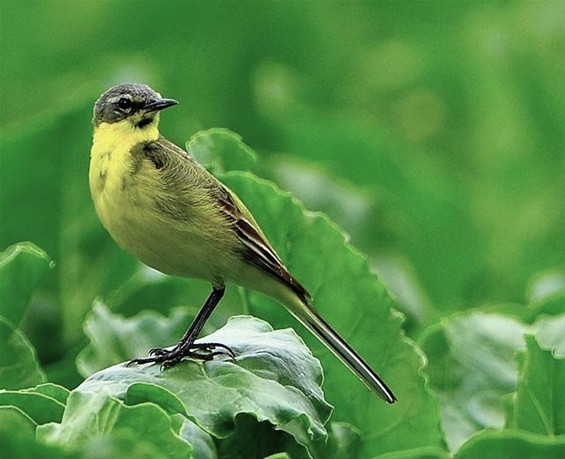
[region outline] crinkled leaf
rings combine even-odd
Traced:
[[[521,369],[513,418],[513,428],[551,437],[565,434],[565,357],[555,357],[551,351],[542,350],[533,335],[526,335],[526,351]],[[565,328],[561,328],[562,335]]]
[[[440,324],[427,330],[420,343],[429,360],[425,371],[430,380],[430,386],[437,395],[441,407],[443,427],[448,445],[454,451],[469,437],[476,432],[486,427],[503,428],[505,420],[505,413],[501,397],[515,390],[518,368],[513,357],[515,352],[524,348],[523,336],[527,326],[512,318],[496,314],[473,313],[454,316]]]
[[[194,135],[187,144],[187,151],[201,164],[207,167],[214,172],[223,172],[233,170],[247,170],[251,169],[257,158],[255,152],[243,143],[241,136],[226,129],[215,128],[206,131],[202,131]]]
[[[10,247],[0,254],[0,314],[17,328],[20,323],[33,292],[37,284],[49,270],[54,265],[45,252],[30,242],[23,242]]]
[[[0,388],[7,389],[19,389],[34,386],[45,381],[45,376],[39,365],[34,349],[25,336],[4,319],[0,316],[0,348],[3,352],[0,352]]]
[[[483,428],[501,428],[509,422],[508,415],[512,413],[514,400],[509,397],[516,388],[518,377],[518,367],[514,358],[515,353],[525,349],[524,333],[535,333],[540,344],[559,355],[563,355],[563,329],[565,325],[565,301],[554,305],[551,309],[552,316],[542,315],[532,324],[525,323],[510,315],[476,311],[465,314],[457,314],[437,325],[429,328],[421,337],[420,343],[429,360],[426,372],[430,378],[430,387],[437,393],[442,412],[443,426],[450,449],[455,450],[469,437]],[[512,308],[508,308],[507,314],[513,314]]]
[[[182,412],[207,431],[219,438],[228,438],[237,427],[236,417],[240,414],[247,414],[260,422],[267,421],[278,429],[289,433],[302,445],[326,435],[324,425],[332,409],[324,400],[320,385],[322,377],[319,363],[292,330],[274,330],[266,323],[254,318],[237,316],[231,318],[226,326],[199,341],[219,342],[229,346],[237,355],[236,362],[219,360],[204,362],[184,361],[172,368],[162,371],[159,365],[137,366],[117,365],[92,375],[76,390],[82,392],[104,392],[138,404],[144,400],[157,403],[170,412],[180,408],[176,400],[180,400],[184,406]]]
[[[525,432],[509,431],[489,431],[487,430],[476,435],[463,445],[454,457],[454,459],[494,459],[509,458],[532,459],[562,459],[565,451],[565,436],[561,436],[550,438],[545,436],[537,435]]]
[[[191,446],[176,434],[171,427],[171,418],[158,406],[151,403],[144,403],[133,406],[129,406],[101,391],[95,393],[91,392],[73,391],[69,397],[62,420],[60,424],[52,423],[38,427],[37,431],[39,440],[75,449],[93,445],[92,441],[101,437],[114,436],[126,436],[132,439],[131,443],[140,442],[149,442],[151,450],[155,449],[161,451],[165,457],[191,457]]]
[[[251,312],[272,322],[299,328],[301,335],[321,361],[326,376],[324,386],[327,397],[336,407],[333,419],[350,423],[362,431],[364,437],[362,457],[368,457],[395,449],[400,441],[408,447],[439,445],[442,441],[436,404],[431,394],[426,390],[424,378],[419,374],[424,361],[413,344],[401,334],[401,317],[390,312],[393,303],[384,286],[371,271],[365,258],[347,243],[343,234],[325,217],[307,212],[293,199],[269,183],[245,173],[230,173],[222,177],[223,181],[240,196],[253,213],[266,234],[289,268],[314,297],[314,306],[328,321],[386,380],[400,400],[395,406],[388,406],[366,388],[328,351],[306,331],[298,325],[280,305],[260,295],[252,293],[248,296]]]
[[[177,309],[173,310],[170,317],[166,319],[157,312],[145,311],[132,320],[111,313],[103,303],[96,302],[84,325],[85,332],[91,342],[77,358],[77,366],[82,375],[87,376],[117,363],[141,356],[151,348],[168,346],[174,341],[179,339],[189,323],[189,315],[186,309]]]

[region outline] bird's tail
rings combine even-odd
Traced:
[[[291,305],[289,301],[285,302],[288,310],[310,331],[344,364],[355,374],[374,392],[385,401],[392,404],[398,401],[391,390],[385,383],[357,353],[313,308],[309,303],[308,299],[301,299],[295,295]]]

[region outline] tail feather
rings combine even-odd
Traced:
[[[385,401],[391,404],[396,402],[397,400],[391,389],[385,383],[372,369],[365,361],[310,305],[307,300],[300,300],[300,307],[288,307],[289,311],[331,351],[344,364],[365,383],[365,385]]]

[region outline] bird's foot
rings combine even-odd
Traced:
[[[184,358],[207,361],[212,360],[217,356],[226,356],[233,360],[236,356],[232,349],[227,346],[220,343],[193,343],[190,345],[178,345],[169,350],[164,348],[156,348],[149,350],[149,357],[133,359],[127,363],[127,367],[134,364],[161,363],[162,368],[169,368],[179,363]]]

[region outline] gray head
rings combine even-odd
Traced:
[[[156,119],[159,112],[164,109],[178,104],[177,100],[163,98],[155,91],[146,85],[128,83],[112,87],[102,94],[96,102],[94,106],[94,123],[97,127],[100,123],[116,123],[128,119],[136,128],[143,128],[149,125]]]

